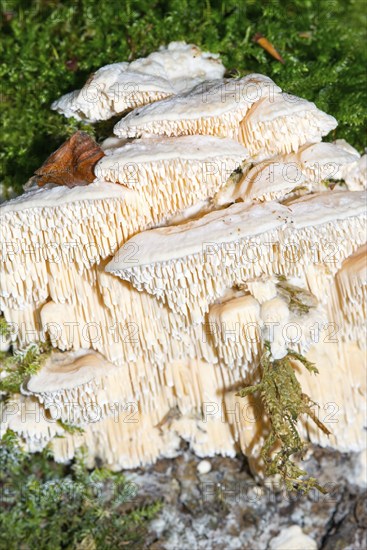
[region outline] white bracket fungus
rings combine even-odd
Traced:
[[[328,436],[302,418],[299,430],[312,442],[346,451],[361,451],[365,411],[365,361],[363,343],[366,312],[366,251],[364,159],[345,142],[322,143],[320,139],[336,126],[336,121],[308,101],[285,94],[267,76],[255,75],[223,80],[224,67],[216,56],[184,43],[173,43],[141,60],[102,67],[81,90],[62,97],[52,107],[68,116],[96,122],[132,109],[115,127],[116,136],[103,141],[99,163],[88,167],[91,179],[71,188],[54,183],[46,170],[41,184],[1,207],[1,269],[0,308],[7,322],[13,324],[12,341],[15,348],[36,340],[49,340],[55,350],[36,375],[25,381],[15,399],[20,408],[36,406],[42,413],[41,422],[21,421],[21,411],[8,416],[2,427],[14,429],[32,452],[51,442],[57,461],[69,461],[81,445],[87,448],[90,467],[100,460],[113,469],[136,467],[179,452],[180,440],[185,439],[199,456],[232,455],[242,449],[254,466],[268,420],[254,399],[239,400],[233,393],[245,382],[252,385],[258,378],[261,352],[270,348],[273,361],[289,356],[304,389],[321,407],[317,410],[333,435]],[[295,352],[303,354],[319,368],[318,378],[298,366]],[[65,428],[70,422],[84,430],[75,434]],[[337,183],[324,185],[324,180],[345,181],[347,190]],[[329,325],[336,325],[337,342]],[[125,87],[132,81],[138,88]],[[334,403],[338,411],[327,408]]]
[[[172,309],[194,323],[201,323],[209,305],[222,295],[225,289],[265,275],[298,275],[309,263],[324,263],[325,252],[323,243],[331,238],[334,248],[328,267],[334,274],[343,261],[365,241],[364,222],[366,213],[361,192],[336,192],[308,195],[285,206],[274,202],[268,202],[256,204],[237,203],[223,210],[211,212],[196,220],[179,226],[160,228],[141,233],[129,241],[137,251],[134,266],[124,260],[119,252],[105,269],[131,282],[138,290],[145,290],[163,300]]]
[[[215,195],[223,187],[233,171],[239,167],[248,156],[246,149],[238,143],[228,139],[222,139],[210,136],[183,136],[176,138],[154,138],[138,140],[110,150],[105,150],[106,155],[96,164],[95,171],[97,177],[110,182],[117,182],[138,192],[152,208],[152,219],[157,223],[161,219]]]
[[[283,200],[294,195],[307,193],[312,190],[326,191],[327,187],[321,184],[325,181],[342,179],[344,170],[355,163],[356,156],[331,143],[319,143],[303,145],[296,153],[278,156],[268,160],[257,163],[249,170],[245,170],[243,176],[231,190],[228,202],[233,202],[238,199],[245,201]]]
[[[241,142],[238,136],[241,122],[252,105],[264,97],[275,97],[281,90],[270,78],[257,74],[251,74],[239,79],[212,80],[202,83],[187,92],[147,106],[136,109],[120,120],[114,128],[114,132],[118,137],[125,138],[148,137],[152,135],[178,136],[183,135],[210,135],[231,138]]]
[[[322,136],[326,135],[338,125],[335,118],[318,109],[315,104],[289,94],[281,93],[270,97],[266,96],[257,101],[246,115],[240,126],[240,141],[247,147],[252,157],[261,160],[280,154],[286,154],[297,151],[302,144],[309,143],[316,143],[321,141]]]
[[[68,117],[94,122],[108,119],[116,115],[189,89],[204,80],[222,78],[225,70],[218,55],[207,52],[202,52],[197,46],[188,44],[184,42],[171,42],[167,48],[162,47],[159,51],[151,54],[145,58],[138,59],[130,63],[124,62],[107,65],[91,75],[82,89],[71,92],[61,97],[52,104],[51,108]]]

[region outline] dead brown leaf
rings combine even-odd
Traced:
[[[36,182],[41,187],[49,183],[51,184],[64,185],[71,188],[77,186],[90,184],[95,179],[94,166],[104,155],[103,151],[91,136],[84,132],[80,131],[75,133],[56,150],[35,173],[31,183]]]
[[[253,41],[258,44],[266,51],[275,59],[283,64],[285,63],[282,57],[281,56],[271,43],[260,33],[256,33],[253,38]]]

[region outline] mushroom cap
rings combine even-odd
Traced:
[[[175,92],[169,81],[159,76],[136,71],[129,68],[129,64],[122,62],[108,65],[100,69],[90,77],[82,89],[70,92],[52,103],[51,108],[68,118],[70,117],[91,122],[108,119],[112,116],[143,104],[170,96]]]
[[[263,122],[271,122],[278,118],[287,117],[309,111],[322,113],[321,118],[331,122],[332,120],[336,122],[334,118],[318,110],[315,104],[297,96],[286,93],[277,93],[272,97],[265,97],[261,99],[252,107],[251,112],[248,112],[246,119],[254,125]]]
[[[108,137],[100,143],[100,146],[102,150],[106,155],[111,154],[112,154],[115,149],[118,149],[129,143],[128,139],[119,138],[113,135]]]
[[[367,153],[358,159],[353,163],[351,163],[343,167],[342,172],[342,177],[350,190],[352,191],[366,189],[367,185]]]
[[[68,117],[73,117],[79,120],[85,119],[91,122],[108,119],[112,116],[125,111],[172,95],[180,91],[187,90],[204,80],[223,77],[225,69],[220,60],[218,55],[207,52],[202,52],[197,46],[180,42],[172,42],[166,47],[162,47],[145,58],[141,58],[129,63],[123,62],[106,65],[90,76],[83,88],[69,93],[61,97],[52,104],[51,108]]]
[[[131,384],[126,379],[129,375],[129,370],[125,368],[120,369],[114,364],[109,362],[101,355],[93,350],[80,350],[63,353],[53,353],[39,373],[29,379],[22,387],[22,393],[35,397],[44,405],[53,419],[58,419],[73,425],[84,425],[114,414],[127,403],[139,399],[138,392],[134,393]],[[148,411],[150,398],[148,400]]]
[[[349,191],[335,191],[333,192],[309,194],[286,203],[292,212],[292,225],[293,229],[300,229],[306,227],[316,227],[321,224],[334,223],[350,218],[364,216],[366,212],[365,205],[366,197],[366,193],[362,191],[351,192]]]
[[[14,212],[23,211],[30,211],[35,208],[35,214],[39,208],[56,208],[76,202],[81,201],[88,201],[119,198],[120,199],[133,194],[132,192],[127,189],[109,182],[97,181],[89,185],[70,188],[64,186],[46,187],[33,187],[28,191],[19,196],[4,203],[0,207],[0,214],[2,215]]]
[[[137,252],[134,258],[134,268],[149,264],[168,261],[203,252],[206,246],[210,244],[217,246],[221,244],[229,243],[279,229],[286,224],[294,230],[334,222],[352,217],[363,216],[365,212],[365,193],[361,192],[337,191],[339,192],[319,193],[308,195],[289,202],[287,206],[274,202],[268,202],[256,204],[248,203],[236,203],[224,209],[211,212],[196,220],[177,226],[158,228],[139,233],[127,242],[133,243]],[[118,253],[106,266],[106,271],[116,273],[132,267],[131,262],[124,262],[123,255]]]
[[[306,175],[311,176],[312,180],[316,183],[324,179],[330,180],[331,179],[338,180],[342,178],[343,170],[352,163],[354,163],[359,156],[338,146],[334,143],[321,142],[314,144],[307,144],[298,150],[297,157],[301,164],[302,169]]]
[[[284,154],[257,163],[244,173],[242,177],[228,192],[227,202],[233,202],[240,198],[244,201],[259,200],[281,200],[291,193],[296,193],[299,187],[301,190],[312,189],[327,191],[327,186],[321,187],[317,185],[327,178],[337,180],[342,178],[343,171],[357,159],[356,155],[343,149],[332,143],[322,143],[307,144],[300,147],[296,153]]]
[[[182,136],[175,138],[163,137],[137,140],[121,147],[106,151],[106,155],[95,167],[95,173],[98,178],[123,184],[127,187],[140,190],[144,193],[144,197],[154,208],[153,216],[157,209],[168,215],[188,206],[193,206],[200,200],[204,200],[216,193],[226,182],[231,173],[248,157],[247,150],[240,144],[230,139],[207,136]]]
[[[112,373],[116,373],[117,367],[112,364],[101,355],[93,350],[80,350],[63,353],[53,352],[37,374],[33,375],[26,384],[26,390],[33,393],[57,392],[63,390],[74,388],[92,381],[95,377],[107,376]]]
[[[204,52],[197,46],[180,41],[182,42],[171,42],[167,47],[161,46],[157,52],[154,52],[145,58],[138,59],[130,63],[130,69],[159,76],[163,75],[171,84],[175,92],[178,93],[189,89],[201,81],[222,78],[225,72],[225,68],[219,58],[219,54],[214,54],[210,52]]]
[[[283,198],[295,188],[304,184],[306,179],[296,162],[283,162],[280,158],[280,162],[265,161],[256,165],[242,178],[237,187],[234,197],[239,198],[246,202],[256,200],[274,200]]]
[[[289,94],[282,93],[264,97],[257,102],[249,109],[240,126],[239,141],[247,147],[252,157],[259,161],[281,154],[296,152],[300,146],[306,143],[315,143],[320,142],[321,138],[337,126],[335,118],[318,109],[314,103]]]
[[[336,276],[340,283],[344,282],[346,286],[348,284],[353,285],[353,283],[358,284],[367,284],[367,245],[364,245],[357,249],[357,250],[354,254],[350,256],[344,261],[342,266]]]
[[[288,212],[288,208],[277,203],[254,204],[236,203],[223,210],[213,211],[196,220],[177,226],[159,228],[137,234],[129,242],[133,242],[137,252],[135,258],[134,267],[159,262],[163,262],[184,257],[188,255],[203,252],[205,245],[211,244],[228,243],[273,230],[282,225]],[[106,267],[106,271],[115,273],[120,272],[127,268],[131,268],[131,263],[124,261],[118,252]]]
[[[333,142],[337,147],[342,149],[347,152],[359,158],[361,156],[357,150],[344,139],[338,139]]]
[[[106,156],[98,162],[97,166],[103,167],[104,164],[109,164],[115,161],[120,165],[131,163],[139,164],[156,162],[181,158],[187,160],[199,160],[214,159],[218,157],[237,157],[242,160],[248,157],[247,150],[239,143],[231,139],[200,135],[188,135],[190,136],[168,137],[158,137],[134,140],[112,150],[106,150]]]
[[[253,104],[266,94],[270,94],[281,91],[270,78],[259,74],[251,74],[239,79],[213,80],[200,84],[188,92],[134,110],[121,120],[114,128],[114,133],[120,137],[139,137],[149,133],[161,135],[210,134],[225,137],[234,137],[219,128],[217,117],[238,113],[239,118],[237,124],[241,120],[246,112]],[[199,121],[205,118],[209,129],[211,119],[212,123],[211,130],[206,131],[204,125],[190,129],[190,121]]]

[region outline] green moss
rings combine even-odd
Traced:
[[[4,318],[5,317],[0,317],[0,337],[2,337],[4,339],[8,338],[10,335],[10,329],[9,325]]]
[[[0,480],[2,491],[0,522],[0,547],[10,550],[29,549],[50,550],[84,548],[93,549],[128,549],[141,548],[148,522],[159,512],[161,505],[157,502],[141,507],[135,506],[136,488],[133,484],[127,482],[121,473],[114,473],[104,468],[100,468],[90,471],[86,468],[83,453],[70,465],[62,465],[54,462],[47,451],[31,455],[22,451],[13,432],[8,431],[3,438],[0,450]]]
[[[316,488],[321,492],[326,492],[314,478],[304,478],[307,474],[292,461],[291,457],[297,453],[302,457],[308,445],[300,439],[296,424],[302,414],[308,415],[325,434],[330,434],[326,427],[320,422],[312,408],[316,404],[308,396],[303,393],[294,371],[291,361],[296,360],[302,363],[309,372],[318,374],[316,367],[301,355],[289,349],[287,354],[282,360],[273,360],[271,356],[270,345],[266,342],[265,351],[261,360],[262,377],[260,383],[245,388],[239,392],[238,396],[245,397],[255,393],[259,393],[267,416],[270,423],[270,430],[261,452],[261,456],[265,464],[265,472],[267,476],[280,475],[288,490],[297,490],[307,493],[311,488]]]
[[[0,358],[0,372],[6,374],[0,381],[0,391],[6,392],[11,394],[15,393],[19,393],[20,387],[27,378],[37,373],[48,356],[50,352],[47,346],[40,347],[38,344],[33,343],[23,350],[17,350],[12,354],[3,354]]]
[[[82,128],[103,139],[110,130],[111,124],[100,124],[94,129],[50,111],[50,103],[63,93],[81,87],[89,73],[105,64],[146,55],[164,43],[174,40],[185,40],[221,54],[226,65],[241,75],[253,71],[268,74],[285,90],[316,102],[319,107],[332,114],[339,120],[340,126],[330,137],[344,137],[361,150],[365,146],[366,60],[365,36],[366,16],[363,0],[331,0],[325,3],[318,0],[269,0],[264,2],[231,0],[199,2],[195,0],[61,0],[3,0],[2,5],[2,34],[0,74],[2,85],[1,117],[3,122],[1,156],[2,180],[7,188],[12,187],[18,192],[37,167],[77,128]],[[284,66],[274,60],[251,39],[255,32],[261,32],[273,43],[285,60]]]
[[[58,420],[58,424],[69,434],[73,435],[77,434],[81,434],[84,433],[84,429],[78,426],[68,423],[65,422],[61,420]]]
[[[287,300],[289,309],[293,312],[299,314],[305,314],[309,313],[309,311],[317,306],[317,299],[309,292],[301,288],[294,285],[290,284],[284,276],[279,276],[277,284],[278,294],[282,296]]]

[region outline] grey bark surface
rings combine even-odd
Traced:
[[[161,460],[148,469],[126,472],[126,477],[135,485],[137,493],[134,501],[140,504],[160,500],[163,504],[161,514],[151,523],[149,535],[143,548],[154,550],[243,550],[264,550],[269,548],[269,542],[284,529],[293,525],[299,525],[305,534],[313,538],[320,550],[365,550],[367,546],[367,509],[365,488],[356,483],[356,456],[316,447],[304,463],[307,472],[316,477],[329,488],[329,494],[323,495],[314,490],[307,495],[288,494],[282,489],[274,489],[269,481],[263,484],[256,480],[250,471],[246,458],[241,456],[234,458],[213,457],[209,459],[212,469],[206,474],[198,474],[197,467],[200,460],[186,448],[177,458]]]

